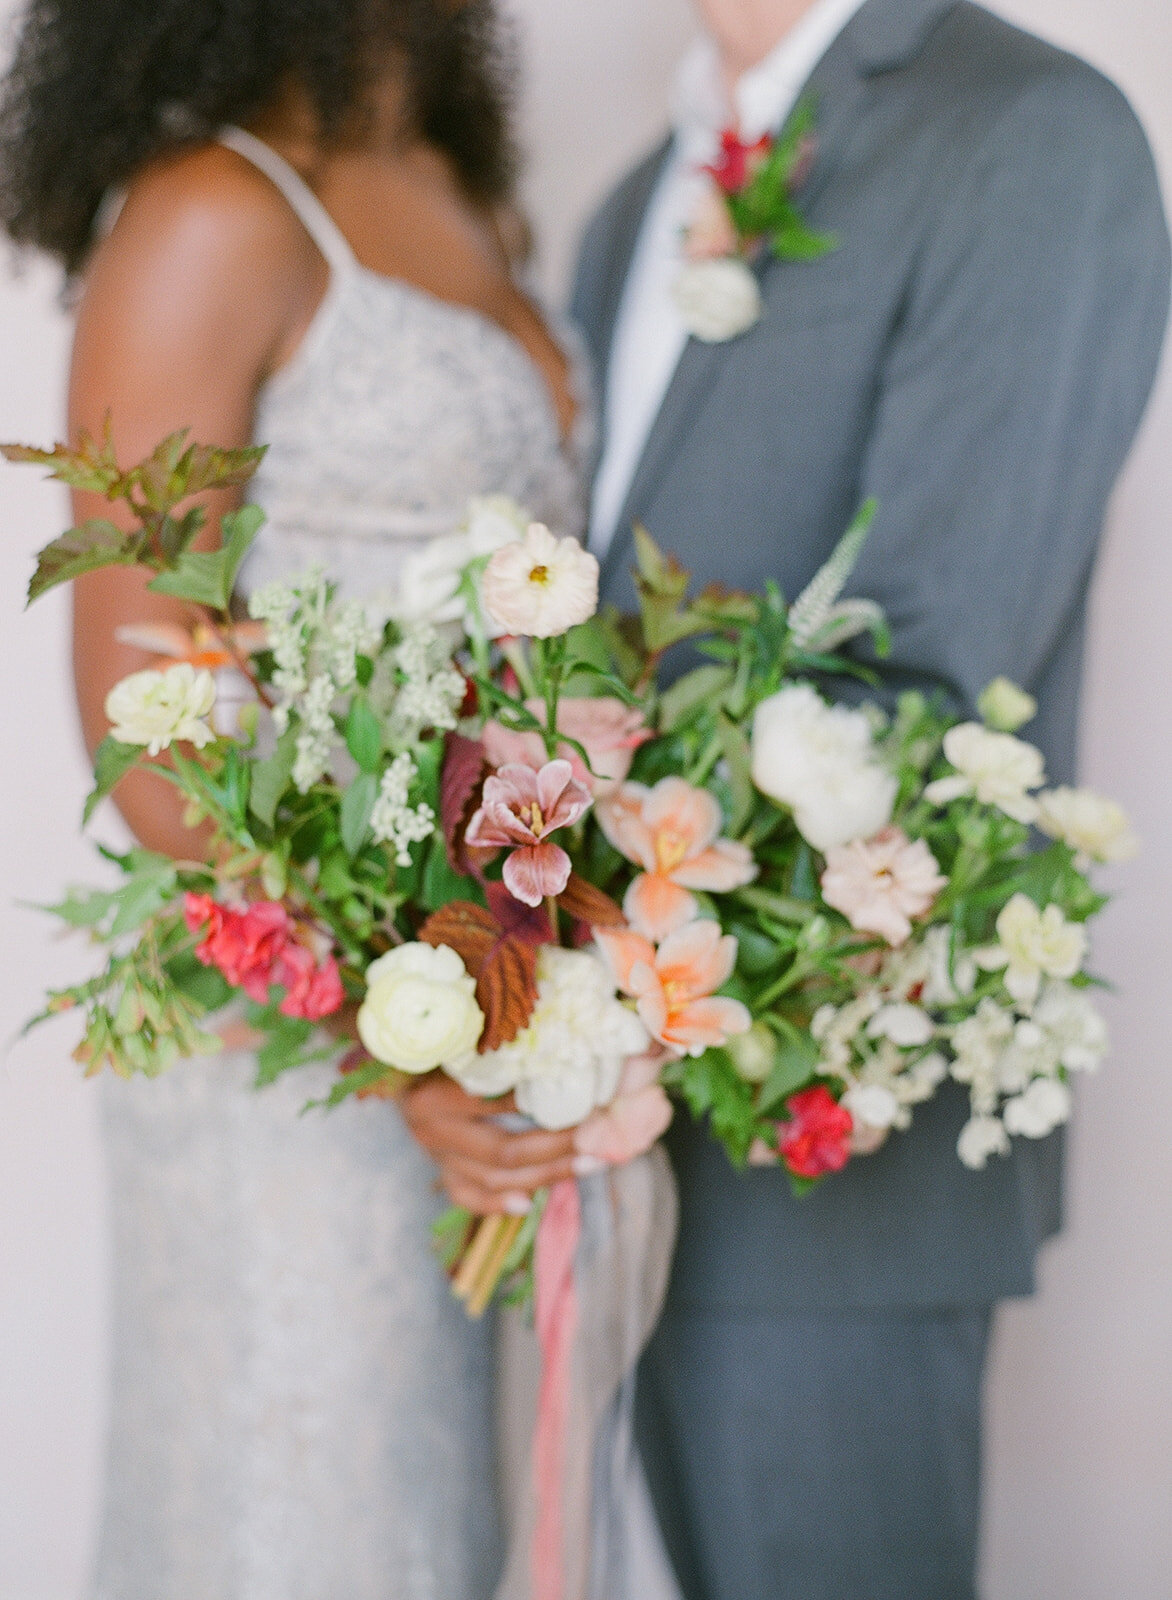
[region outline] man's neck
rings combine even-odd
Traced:
[[[724,87],[731,101],[735,85],[744,74],[762,61],[774,50],[818,0],[699,0],[700,9],[707,29],[717,48]]]

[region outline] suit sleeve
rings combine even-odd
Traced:
[[[893,649],[887,667],[894,684],[929,680],[966,710],[998,672],[1036,687],[1079,615],[1110,492],[1125,459],[1152,387],[1168,312],[1169,242],[1152,159],[1142,131],[1120,94],[1091,70],[1072,63],[1022,92],[950,180],[941,196],[881,369],[859,487],[881,503],[878,522],[851,587],[880,601],[892,625]]]

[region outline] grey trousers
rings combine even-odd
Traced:
[[[978,1524],[981,1390],[990,1308],[776,1312],[669,1308],[640,1366],[636,1405],[639,1445],[666,1541],[686,1600],[974,1600]]]

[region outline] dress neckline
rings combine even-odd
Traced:
[[[301,174],[277,150],[246,130],[232,125],[222,128],[216,141],[248,160],[273,183],[294,212],[327,263],[330,283],[294,353],[267,381],[271,387],[309,358],[319,341],[316,331],[328,321],[328,316],[348,279],[361,278],[379,289],[413,301],[436,313],[481,329],[522,362],[528,377],[538,386],[563,452],[572,450],[576,427],[587,401],[571,381],[571,393],[576,413],[569,430],[563,432],[552,385],[524,341],[490,314],[466,302],[450,300],[408,279],[381,272],[360,262],[346,236]],[[564,348],[563,329],[559,330],[539,302],[533,306],[554,341]],[[567,350],[568,369],[571,380],[576,372],[572,352]]]

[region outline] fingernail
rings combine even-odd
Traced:
[[[595,1175],[608,1169],[609,1163],[597,1157],[590,1155],[579,1155],[574,1158],[572,1165],[572,1169],[576,1177],[587,1177]]]
[[[514,1216],[525,1216],[532,1210],[532,1202],[530,1198],[522,1194],[508,1194],[503,1197],[502,1206],[505,1213]]]

